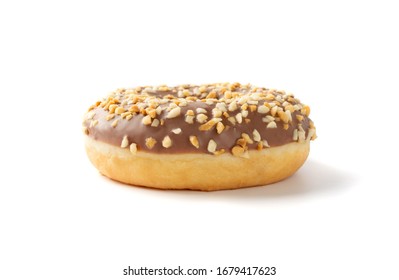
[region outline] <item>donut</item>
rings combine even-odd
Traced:
[[[132,185],[163,189],[184,189],[208,191],[239,188],[270,184],[284,179],[290,176],[302,166],[309,154],[310,141],[316,138],[315,126],[309,118],[310,108],[299,101],[293,94],[278,90],[237,83],[216,83],[199,85],[185,84],[172,87],[165,85],[117,89],[91,106],[84,117],[83,125],[85,148],[89,159],[100,173],[114,180]]]

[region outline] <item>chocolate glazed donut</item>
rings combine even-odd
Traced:
[[[85,135],[86,150],[91,161],[104,175],[115,180],[130,184],[165,189],[183,189],[208,190],[231,189],[272,183],[283,179],[293,174],[305,161],[309,152],[309,142],[316,138],[315,127],[309,117],[310,109],[291,94],[275,90],[247,85],[225,83],[221,84],[190,85],[149,87],[138,87],[130,89],[118,89],[89,108],[83,123]]]

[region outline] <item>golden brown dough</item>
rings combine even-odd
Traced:
[[[290,176],[302,166],[309,153],[309,139],[302,143],[295,142],[282,146],[265,149],[260,151],[254,150],[249,151],[249,158],[236,157],[230,154],[224,154],[217,156],[205,154],[156,154],[144,152],[137,152],[134,156],[129,150],[107,144],[85,137],[86,150],[90,160],[97,169],[105,176],[124,183],[141,186],[164,189],[186,189],[208,191],[239,188],[269,184],[282,180]]]

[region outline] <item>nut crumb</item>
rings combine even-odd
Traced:
[[[115,116],[115,114],[109,114],[104,118],[108,121],[114,118]]]
[[[118,107],[115,109],[115,113],[119,115],[120,115],[125,112],[125,109],[122,107]]]
[[[262,105],[258,107],[257,112],[261,114],[265,114],[269,112],[270,110],[269,108],[264,105]]]
[[[201,114],[205,114],[208,112],[203,108],[197,108],[196,110],[197,114],[203,113]]]
[[[136,154],[137,150],[137,144],[136,143],[132,143],[130,146],[130,151],[132,154]]]
[[[223,123],[222,122],[218,122],[216,126],[217,133],[220,134],[221,134],[225,127]]]
[[[188,124],[193,124],[194,122],[194,116],[190,115],[187,115],[185,118],[185,122],[190,123]]]
[[[94,127],[98,124],[98,120],[92,120],[90,123],[90,127]]]
[[[239,113],[235,116],[237,122],[240,124],[242,123],[242,115],[243,114]]]
[[[121,148],[126,148],[129,144],[129,143],[127,135],[125,135],[122,140],[121,144]]]
[[[167,116],[165,117],[169,119],[174,118],[180,115],[181,111],[181,108],[180,107],[176,107],[174,108],[168,112]]]
[[[247,133],[242,133],[241,136],[247,143],[252,144],[253,144],[253,141]]]
[[[214,118],[210,120],[207,123],[203,124],[200,126],[199,125],[199,130],[202,131],[207,131],[209,130],[223,119],[219,118]]]
[[[160,123],[161,122],[157,119],[154,119],[152,122],[151,126],[154,127],[158,127]]]
[[[146,116],[142,118],[142,123],[145,125],[150,125],[152,122],[150,115],[146,115]]]
[[[190,143],[195,147],[198,149],[199,148],[199,144],[198,139],[196,136],[190,136],[189,139]]]
[[[272,121],[268,123],[267,128],[277,128],[277,126],[276,122]]]
[[[261,141],[261,137],[259,132],[255,129],[253,131],[253,139],[257,142]]]
[[[203,123],[208,119],[207,115],[201,113],[197,115],[196,118],[197,122],[202,123]]]
[[[298,141],[298,129],[295,129],[293,132],[293,139],[294,141]]]
[[[234,156],[248,158],[248,154],[243,147],[237,145],[233,147],[231,151]]]
[[[171,131],[175,134],[180,134],[182,131],[182,129],[180,128],[176,128]]]
[[[172,146],[172,142],[169,136],[165,136],[162,142],[162,146],[165,148],[168,148]]]
[[[209,151],[207,152],[213,153],[215,152],[217,147],[217,143],[212,139],[211,139],[208,144],[207,150]]]
[[[111,125],[111,126],[115,128],[117,126],[119,119],[117,119],[113,121]]]
[[[148,147],[146,148],[152,149],[155,145],[157,142],[154,138],[150,137],[148,138],[146,138],[145,143],[145,145]]]

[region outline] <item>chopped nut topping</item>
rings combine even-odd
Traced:
[[[111,126],[115,128],[117,126],[119,119],[117,119],[113,121],[111,125]]]
[[[266,95],[265,99],[268,100],[274,100],[275,98],[276,97],[272,94],[270,93]]]
[[[201,125],[200,127],[199,125],[199,130],[202,131],[206,131],[211,129],[211,128],[222,120],[221,118],[214,118],[212,119],[206,123]]]
[[[255,105],[250,105],[249,108],[251,112],[253,112],[257,110],[257,106]]]
[[[157,114],[156,115],[156,111],[155,109],[151,109],[147,108],[146,110],[146,114],[148,114],[151,118],[155,118]]]
[[[208,119],[207,115],[201,113],[197,115],[196,118],[197,122],[202,123],[203,123]]]
[[[264,147],[270,147],[267,141],[266,140],[262,140],[264,141],[262,142]]]
[[[303,104],[290,93],[249,85],[222,83],[218,84],[192,85],[182,85],[170,88],[166,85],[138,87],[129,89],[118,89],[114,91],[107,97],[95,103],[89,109],[84,118],[85,133],[95,133],[100,123],[110,121],[111,127],[116,127],[120,122],[124,127],[129,124],[125,122],[135,118],[128,129],[128,136],[138,120],[144,125],[140,128],[154,136],[146,139],[144,148],[153,148],[158,141],[165,148],[178,149],[175,142],[172,146],[173,133],[183,135],[181,129],[185,129],[189,123],[193,129],[198,128],[198,135],[189,137],[192,145],[197,148],[207,149],[215,155],[224,153],[223,149],[217,149],[217,141],[221,141],[218,146],[235,144],[235,153],[245,157],[249,156],[248,149],[255,149],[261,150],[269,146],[262,137],[265,129],[279,129],[274,133],[286,133],[293,132],[292,141],[302,142],[316,139],[315,126],[307,117],[310,113],[310,107]],[[229,139],[230,134],[225,131],[241,134],[239,139]],[[157,130],[163,126],[170,134],[166,137]],[[266,128],[257,123],[260,118],[266,124]],[[115,130],[115,137],[121,137],[121,130]],[[216,133],[222,137],[208,140]],[[237,124],[249,124],[243,132],[243,126]],[[138,145],[133,145],[136,150]]]
[[[242,133],[241,136],[247,143],[252,144],[253,144],[253,141],[247,133]]]
[[[121,144],[121,148],[126,148],[129,144],[128,137],[125,135],[122,140]]]
[[[140,110],[138,106],[136,105],[134,105],[130,107],[129,111],[133,113],[138,113]]]
[[[225,149],[221,149],[216,151],[215,150],[214,155],[220,155],[224,153],[225,153]]]
[[[114,104],[113,104],[109,106],[108,109],[110,113],[114,113],[116,108],[118,108],[118,105]]]
[[[248,155],[244,148],[240,146],[234,146],[231,151],[234,156],[248,158]]]
[[[203,113],[204,114],[208,113],[207,112],[204,108],[197,108],[196,110],[197,114]]]
[[[257,112],[261,114],[265,114],[269,112],[270,110],[267,106],[263,105],[259,106],[258,107]]]
[[[298,141],[298,129],[294,129],[293,134],[293,139],[294,141]]]
[[[115,116],[115,114],[108,114],[105,119],[108,121],[114,118]]]
[[[172,146],[172,142],[169,136],[165,136],[162,142],[162,146],[165,148],[168,148]]]
[[[290,111],[292,114],[295,110],[293,105],[292,107],[291,103],[290,105],[286,105],[284,109],[287,111]]]
[[[246,111],[248,109],[248,105],[249,104],[245,103],[241,106],[241,110],[244,111]],[[248,100],[247,102],[249,102]]]
[[[242,115],[243,114],[239,113],[235,116],[237,122],[240,124],[242,123]]]
[[[205,97],[208,99],[216,98],[216,92],[212,91]]]
[[[155,110],[156,114],[159,115],[160,115],[162,111],[162,107],[161,106],[157,106]]]
[[[269,123],[275,120],[275,118],[269,115],[265,116],[267,117],[262,118],[262,121],[268,123]]]
[[[216,105],[215,105],[217,109],[218,109],[223,112],[226,112],[227,111],[226,106],[226,104],[224,103],[216,103]]]
[[[188,115],[187,115],[185,119],[185,123],[186,122],[190,124],[193,124],[194,122],[194,116]]]
[[[261,141],[261,137],[259,133],[255,128],[253,131],[253,139],[257,142]]]
[[[217,108],[215,108],[212,110],[212,114],[214,118],[218,118],[221,117],[223,112]]]
[[[277,113],[279,117],[284,123],[288,123],[289,119],[288,115],[283,111],[278,111]],[[289,112],[288,110],[287,112]]]
[[[229,117],[228,120],[230,122],[234,125],[236,124],[236,119],[233,117]]]
[[[152,120],[150,116],[149,115],[145,115],[147,116],[143,117],[142,122],[144,125],[150,125],[152,122]]]
[[[189,139],[191,144],[198,149],[199,148],[199,144],[198,139],[196,136],[190,136]]]
[[[181,111],[181,108],[180,107],[176,107],[174,108],[168,112],[167,116],[165,117],[169,119],[174,118],[180,115]]]
[[[221,134],[225,127],[223,123],[222,122],[218,122],[216,126],[217,133],[220,134]]]
[[[228,109],[230,112],[235,111],[237,108],[237,103],[234,101],[230,103]]]
[[[181,128],[175,128],[177,129],[173,129],[172,132],[175,134],[179,134],[183,131],[182,130]]]
[[[309,116],[310,112],[310,107],[306,105],[304,106],[303,107],[301,111],[301,113],[307,115],[305,116]]]
[[[278,106],[273,106],[275,107],[272,107],[271,111],[271,115],[274,117],[276,115],[278,108]]]
[[[121,117],[124,118],[132,114],[128,111],[126,112],[121,114]]]
[[[115,109],[115,113],[119,115],[125,112],[125,109],[122,107],[118,107]]]
[[[150,137],[148,138],[146,138],[145,143],[145,145],[148,147],[146,148],[152,149],[155,145],[157,142],[154,138]]]
[[[309,131],[309,135],[311,130],[312,131],[311,136],[311,138],[309,139],[314,140],[317,138],[316,131],[315,129],[310,129]]]
[[[267,128],[277,128],[277,126],[276,122],[272,121],[268,123]]]
[[[160,123],[161,122],[157,119],[154,119],[151,124],[152,127],[158,127]]]
[[[216,151],[217,145],[215,141],[211,139],[208,144],[207,150],[211,153],[214,153]]]
[[[94,127],[98,124],[98,120],[92,120],[90,123],[90,127]]]
[[[132,143],[131,145],[130,143],[130,151],[132,154],[136,154],[137,150],[137,144],[136,143]]]
[[[88,113],[87,112],[86,118],[87,116],[87,120],[92,120],[95,114],[95,113],[96,112],[92,111]]]
[[[306,138],[305,133],[305,131],[298,131],[298,142],[300,143],[304,142]]]
[[[243,147],[244,148],[248,147],[247,146],[247,142],[244,138],[240,138],[236,141],[236,145],[237,144]]]

